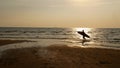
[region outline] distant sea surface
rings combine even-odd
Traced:
[[[87,47],[96,47],[101,48],[99,47],[104,48],[115,48],[120,49],[120,28],[30,28],[26,27],[22,28],[21,26],[21,28],[15,27],[0,27],[0,39],[4,39],[21,40],[29,40],[36,41],[38,42],[33,42],[29,43],[19,44],[20,45],[29,46],[27,45],[36,46],[45,46],[59,44],[74,46]],[[76,32],[81,31],[83,30],[92,38],[85,38],[89,41],[85,41],[83,46],[82,44],[83,42],[83,40],[81,35]]]

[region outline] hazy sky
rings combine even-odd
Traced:
[[[20,26],[25,26],[36,27],[34,26],[41,27],[119,27],[120,29],[120,0],[0,0],[0,26],[17,26],[22,27]]]

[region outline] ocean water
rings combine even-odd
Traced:
[[[120,28],[24,28],[20,27],[22,28],[14,27],[0,27],[0,39],[4,39],[19,40],[27,40],[36,41],[34,42],[28,42],[12,44],[8,44],[8,46],[0,46],[0,50],[13,48],[30,47],[42,46],[45,47],[43,46],[57,45],[61,46],[62,45],[67,45],[72,47],[73,46],[83,47],[85,48],[90,47],[103,48],[120,49]],[[81,35],[76,32],[84,30],[90,37],[91,38],[86,38],[87,40],[85,41],[83,40]]]

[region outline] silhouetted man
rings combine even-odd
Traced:
[[[82,29],[83,34],[84,35],[82,35],[84,40],[86,40],[85,35],[84,29],[83,31]]]
[[[90,38],[90,36],[85,33],[84,30],[77,32],[83,36],[82,44],[83,46],[86,41],[87,41],[85,37]]]
[[[77,32],[82,35],[84,40],[86,40],[85,36],[86,37],[89,38],[91,37],[87,35],[84,31],[84,30]]]

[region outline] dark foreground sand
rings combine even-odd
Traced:
[[[55,46],[58,44],[54,45],[44,48],[40,47],[42,48],[33,47],[35,48],[29,48],[15,49],[4,51],[3,54],[0,59],[0,68],[120,68],[120,50],[104,49],[88,48],[69,47],[64,45],[62,46]]]

